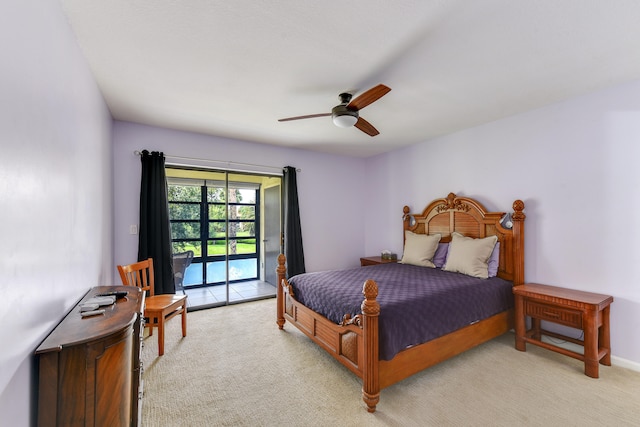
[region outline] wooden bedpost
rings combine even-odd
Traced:
[[[363,380],[363,386],[362,390],[363,398],[369,412],[375,412],[380,395],[379,370],[379,348],[378,319],[380,311],[380,306],[376,299],[378,292],[378,287],[374,280],[368,279],[363,286],[363,293],[365,298],[361,306],[363,317],[363,339],[364,343]]]
[[[525,206],[523,200],[516,200],[513,204],[514,214],[512,215],[514,244],[514,275],[513,282],[515,286],[524,284],[524,235],[524,223],[526,216],[523,212]]]
[[[284,254],[279,254],[277,259],[278,263],[278,267],[276,268],[277,276],[277,282],[276,286],[277,290],[277,324],[279,329],[283,329],[285,323],[284,312],[284,308],[285,300],[284,302],[283,283],[282,285],[283,280],[286,280],[286,258]]]

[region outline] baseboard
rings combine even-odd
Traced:
[[[582,354],[583,352],[583,347],[579,345],[569,342],[560,340],[555,338],[551,338],[543,335],[542,340],[560,347]],[[611,360],[612,365],[621,367],[635,371],[640,372],[640,363],[635,362],[627,359],[612,355]]]
[[[635,371],[640,372],[640,363],[628,360],[620,357],[614,356],[611,357],[612,361],[612,365],[613,365],[629,369]]]

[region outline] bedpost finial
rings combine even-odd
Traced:
[[[377,316],[380,311],[380,306],[376,299],[378,292],[378,287],[376,281],[369,279],[364,282],[363,288],[363,293],[365,297],[364,301],[362,302],[361,307],[363,314],[373,316]]]
[[[523,201],[518,199],[514,201],[513,205],[514,213],[512,217],[515,220],[523,220],[527,217],[526,216],[523,212],[525,205]]]
[[[378,293],[378,289],[377,284],[374,280],[370,279],[369,279],[367,280],[366,280],[363,286],[363,293],[366,299],[369,300],[373,300],[377,297]]]

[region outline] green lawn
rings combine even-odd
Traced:
[[[242,243],[241,241],[236,244],[236,254],[247,254],[256,253],[255,244],[251,243]],[[208,256],[225,255],[225,246],[223,240],[215,244],[210,244],[208,248]],[[189,250],[193,251],[196,257],[198,257],[202,255],[200,248],[200,246],[197,247],[190,243],[184,243],[183,249],[178,250],[175,243],[174,246],[174,251],[177,252],[187,251]]]

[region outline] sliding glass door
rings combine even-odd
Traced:
[[[206,250],[203,256],[203,284],[220,284],[229,281],[258,280],[259,250],[256,236],[260,234],[259,200],[259,188],[249,183],[227,181],[221,182],[208,183],[206,187],[206,198],[203,222],[205,229],[202,238]]]
[[[191,301],[202,300],[202,305],[218,305],[269,296],[271,289],[264,286],[271,277],[265,273],[266,258],[272,259],[272,255],[266,256],[263,228],[266,221],[272,234],[275,223],[279,231],[281,226],[280,201],[280,177],[235,173],[224,171],[208,171],[177,168],[167,168],[169,201],[173,254],[193,251],[194,257],[184,276],[184,292],[189,293]],[[266,192],[271,203],[267,208],[263,202]],[[277,202],[273,199],[277,193]]]

